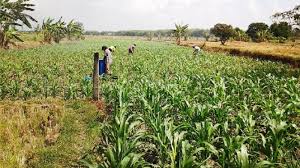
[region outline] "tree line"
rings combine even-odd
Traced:
[[[106,31],[100,32],[94,31],[86,32],[87,35],[95,35],[118,36],[141,36],[146,37],[151,41],[155,36],[159,39],[163,37],[175,37],[178,45],[180,44],[182,39],[186,40],[190,37],[202,37],[207,41],[212,38],[218,38],[223,45],[230,39],[237,41],[243,41],[247,42],[251,41],[255,42],[276,41],[283,43],[289,40],[295,41],[298,38],[300,38],[300,4],[293,9],[285,12],[273,14],[272,18],[273,22],[270,26],[265,23],[261,22],[251,23],[246,31],[238,27],[234,28],[232,25],[228,24],[219,23],[209,30],[203,29],[189,29],[189,25],[183,25],[175,24],[175,29],[155,30],[156,31],[146,30],[141,30],[119,31]]]
[[[261,42],[275,40],[282,43],[288,40],[294,41],[298,38],[300,38],[300,4],[293,9],[282,13],[277,13],[272,16],[273,24],[269,26],[265,23],[262,22],[252,23],[249,25],[247,30],[245,31],[237,27],[234,29],[232,25],[219,23],[214,26],[214,27],[210,29],[209,33],[205,37],[207,41],[211,35],[218,37],[222,45],[225,45],[226,42],[231,39],[238,41],[243,41],[247,42],[251,41],[256,42]],[[179,25],[175,24],[175,29],[173,30],[173,34],[176,38],[177,44],[180,44],[181,38],[187,36],[188,32],[188,25]]]
[[[147,37],[150,41],[155,37],[159,39],[159,40],[165,37],[175,37],[179,45],[182,39],[186,40],[190,37],[201,37],[206,39],[207,41],[211,38],[215,39],[216,37],[224,44],[231,39],[238,41],[246,41],[261,42],[273,40],[284,42],[287,40],[295,41],[295,39],[300,37],[300,4],[291,10],[274,14],[272,17],[274,23],[269,26],[265,23],[260,22],[258,23],[251,23],[246,31],[238,27],[234,28],[232,25],[219,23],[209,30],[203,29],[189,29],[189,25],[179,25],[175,24],[176,29],[154,30],[156,31],[146,30],[116,31],[117,32],[109,31],[100,32],[96,31],[88,31],[84,32],[83,24],[74,20],[67,22],[61,18],[57,20],[50,18],[44,20],[41,26],[38,25],[35,29],[35,33],[42,35],[44,44],[53,42],[58,43],[63,39],[66,38],[70,40],[76,39],[76,40],[84,38],[83,34],[90,35],[124,36],[140,36]],[[31,22],[38,22],[33,17],[28,14],[29,12],[34,11],[34,4],[29,3],[29,0],[0,0],[0,48],[8,49],[10,45],[15,45],[15,41],[23,41],[19,30],[17,29],[23,26],[32,29],[32,25]]]
[[[34,4],[29,3],[29,0],[0,0],[0,48],[8,49],[10,45],[16,45],[16,41],[23,42],[20,32],[18,29],[24,26],[30,29],[33,29],[32,22],[36,22],[38,21],[27,13],[34,11]],[[47,43],[51,43],[53,41],[58,44],[62,39],[66,37],[70,40],[75,39],[79,39],[83,38],[84,30],[83,24],[79,22],[72,20],[67,23],[60,18],[57,22],[53,19],[49,18],[44,20],[41,27],[38,25],[35,29],[35,33],[42,34],[43,38],[43,42]]]
[[[173,34],[173,29],[163,29],[161,30],[137,30],[119,31],[104,31],[100,32],[98,31],[87,31],[86,30],[85,35],[94,35],[113,36],[132,36],[154,38],[154,37],[158,38],[167,37],[171,37]],[[188,31],[186,35],[188,37],[206,37],[209,33],[209,29],[200,29],[194,28],[196,29],[188,29]]]

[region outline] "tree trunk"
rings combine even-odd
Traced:
[[[10,40],[5,33],[4,31],[2,37],[1,47],[5,49],[9,49],[9,46]]]
[[[187,41],[188,40],[188,36],[184,36],[184,41]]]
[[[3,48],[4,48],[4,34],[1,30],[0,32],[0,47]]]
[[[180,45],[181,43],[181,37],[178,37],[177,41],[177,45]]]
[[[69,33],[68,32],[67,39],[71,41],[72,39],[72,35]]]

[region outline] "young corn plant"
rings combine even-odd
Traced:
[[[167,118],[161,126],[160,132],[156,132],[153,136],[148,136],[153,139],[156,145],[159,146],[160,159],[159,166],[160,167],[181,168],[194,167],[197,165],[196,158],[196,154],[203,148],[196,148],[189,143],[188,141],[184,140],[186,132],[182,131],[180,131],[180,126],[175,126],[170,118]]]
[[[255,131],[256,127],[255,129],[256,122],[253,118],[253,114],[252,116],[251,114],[247,112],[242,112],[244,113],[239,113],[237,118],[235,118],[235,120],[237,124],[240,128],[240,129],[242,132],[242,134],[246,134],[245,135],[250,137],[252,136],[255,136]]]
[[[9,93],[9,89],[6,85],[2,84],[0,84],[0,98],[1,100],[5,99],[5,98]]]
[[[190,168],[197,167],[201,166],[201,163],[197,163],[197,154],[202,150],[204,149],[200,148],[196,148],[192,145],[186,140],[181,142],[181,152],[179,158],[179,164],[178,168]]]
[[[83,97],[87,98],[92,96],[92,85],[91,81],[85,80],[85,79],[81,81],[81,86],[80,84],[81,90]]]
[[[215,144],[220,138],[218,135],[218,130],[220,126],[219,124],[215,124],[215,125],[210,121],[204,121],[200,123],[193,123],[193,125],[190,125],[189,129],[187,130],[191,130],[189,132],[190,139],[192,140],[193,144],[197,146],[202,148],[203,150],[199,156],[201,160],[206,160],[212,157],[213,156],[218,156],[218,151],[216,147],[214,146]]]
[[[277,121],[273,119],[269,119],[268,121],[267,130],[267,134],[266,132],[267,137],[261,134],[261,137],[263,141],[263,146],[265,154],[267,155],[272,163],[278,163],[279,159],[284,155],[283,150],[283,146],[287,139],[289,135],[288,134],[288,127],[289,127],[285,121]]]
[[[235,161],[236,150],[237,150],[241,149],[242,145],[250,138],[245,136],[234,135],[234,133],[238,132],[239,131],[234,129],[236,128],[230,128],[228,124],[228,122],[225,122],[222,128],[222,139],[221,148],[219,154],[219,160],[218,158],[219,164],[223,167],[230,167],[234,166],[236,162]]]
[[[168,130],[164,130],[166,131],[166,135],[169,141],[170,148],[168,152],[167,152],[169,156],[170,160],[170,167],[172,168],[176,168],[177,166],[177,160],[176,160],[179,156],[179,150],[180,152],[179,146],[181,142],[182,142],[184,138],[185,132],[178,132],[172,133],[172,131],[171,124],[168,126],[170,126]]]
[[[55,82],[54,81],[50,87],[50,95],[55,98],[55,97],[59,96],[60,91],[59,84]]]
[[[11,93],[13,97],[18,97],[19,94],[21,89],[21,85],[19,81],[15,80],[14,80],[12,84]]]
[[[76,99],[77,97],[77,89],[75,84],[70,84],[68,88],[66,90],[65,94],[65,98],[66,100],[71,99]]]
[[[97,148],[97,155],[103,159],[99,162],[101,163],[96,163],[87,165],[91,167],[94,166],[106,168],[121,168],[144,167],[148,165],[143,160],[143,153],[138,153],[138,148],[142,142],[141,140],[144,136],[143,130],[139,130],[142,123],[142,119],[134,114],[130,115],[125,110],[127,109],[120,109],[120,111],[116,113],[116,115],[111,122],[104,125],[102,134],[101,135],[101,141]],[[85,163],[89,163],[86,160]]]
[[[241,149],[236,151],[236,155],[237,167],[244,168],[248,168],[252,167],[250,165],[249,155],[247,150],[247,146],[243,144],[241,147]]]

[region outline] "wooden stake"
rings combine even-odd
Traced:
[[[99,99],[99,53],[94,53],[94,63],[93,78],[93,99],[94,101],[98,101]]]

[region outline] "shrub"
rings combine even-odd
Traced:
[[[282,22],[278,23],[273,23],[270,27],[270,32],[276,37],[282,37],[286,39],[289,39],[287,38],[291,37],[292,33],[292,26],[290,25],[286,22]]]
[[[268,31],[269,28],[267,24],[263,23],[254,23],[250,24],[247,31],[246,32],[251,39],[256,42],[261,42],[262,38],[261,40],[262,32],[265,32],[262,34],[266,34],[265,30],[266,31]]]
[[[222,45],[225,45],[226,41],[227,41],[232,37],[234,36],[234,31],[232,26],[231,25],[223,24],[217,24],[211,29],[211,33],[215,35],[217,37],[219,37]]]

